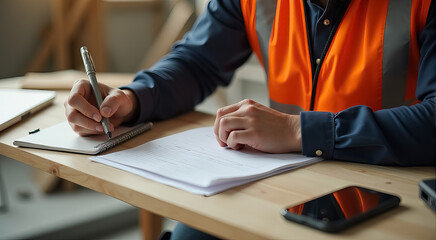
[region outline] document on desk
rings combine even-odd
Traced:
[[[236,150],[220,147],[216,140],[212,127],[205,127],[190,130],[149,142],[134,148],[105,155],[93,156],[91,160],[124,170],[192,193],[208,196],[249,182],[320,161],[320,158],[306,157],[299,154],[273,154],[265,153],[246,147],[241,150]]]

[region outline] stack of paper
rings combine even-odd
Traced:
[[[208,196],[255,180],[271,176],[292,169],[320,161],[322,159],[305,157],[300,154],[273,154],[263,153],[247,147],[242,150],[235,150],[220,147],[217,142],[212,127],[194,129],[152,141],[131,149],[105,155],[90,157],[94,161],[99,162],[178,188],[197,194]]]

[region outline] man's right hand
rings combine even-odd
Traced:
[[[132,91],[113,88],[99,83],[99,87],[102,95],[103,101],[99,110],[97,107],[96,100],[89,81],[85,80],[79,80],[74,83],[68,98],[64,103],[66,116],[69,123],[73,130],[81,136],[96,134],[103,134],[104,132],[101,122],[103,116],[110,119],[111,131],[117,126],[132,119],[136,116],[137,106],[137,100],[135,95]]]

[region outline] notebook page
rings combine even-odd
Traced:
[[[89,154],[95,154],[99,152],[97,146],[108,141],[108,137],[105,134],[82,137],[73,131],[67,122],[65,121],[42,130],[38,132],[21,138],[14,141],[14,145],[25,147],[38,148],[43,149]],[[118,126],[112,134],[114,138],[135,128],[133,127]]]

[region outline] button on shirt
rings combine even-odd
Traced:
[[[318,64],[320,63],[323,52],[327,47],[328,41],[329,36],[334,29],[335,22],[338,22],[343,16],[343,12],[345,12],[341,10],[349,4],[349,0],[344,2],[343,0],[329,0],[325,9],[321,5],[318,0],[306,0],[306,5],[307,13],[309,13],[306,18],[308,22],[309,31],[310,35],[309,39],[311,39],[310,44],[312,51],[312,59],[315,59],[315,63]],[[311,70],[314,72],[314,69]]]

